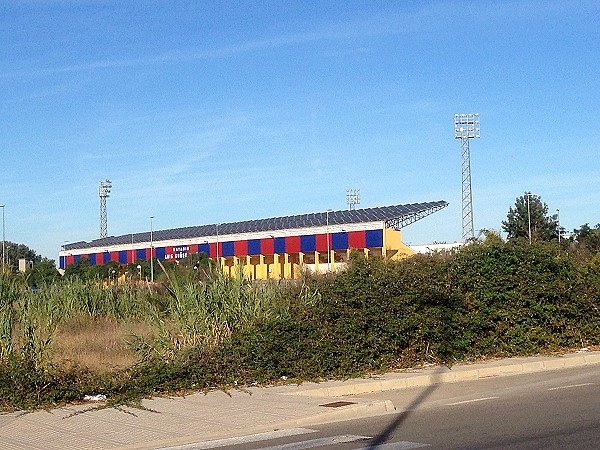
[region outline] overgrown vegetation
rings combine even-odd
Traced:
[[[600,345],[600,256],[586,247],[586,255],[559,243],[515,239],[505,242],[491,233],[484,241],[474,242],[455,252],[415,256],[398,262],[354,255],[346,272],[324,276],[309,276],[297,282],[249,282],[242,277],[226,278],[210,270],[164,268],[163,284],[151,285],[132,278],[125,284],[108,284],[98,279],[85,281],[73,276],[31,292],[21,278],[6,274],[0,276],[0,408],[6,410],[45,407],[82,400],[85,394],[106,394],[109,405],[137,402],[142,397],[167,392],[214,389],[233,386],[348,377],[415,366],[425,363],[447,364],[480,358],[544,353]],[[110,335],[109,350],[96,356],[101,364],[90,364],[89,355],[81,359],[69,344],[90,341],[76,339],[78,331]]]

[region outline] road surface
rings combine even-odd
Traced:
[[[368,395],[368,398],[390,399],[397,408],[397,413],[313,427],[285,430],[232,440],[184,446],[180,450],[191,450],[211,448],[228,448],[236,450],[266,449],[271,450],[338,449],[362,449],[399,450],[416,448],[447,449],[600,449],[600,365],[586,367],[438,385],[424,388],[390,391]]]

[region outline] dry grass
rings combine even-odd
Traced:
[[[140,322],[130,323],[120,323],[113,319],[98,317],[92,318],[88,315],[80,315],[70,320],[59,328],[53,347],[53,361],[58,362],[72,362],[96,372],[104,373],[109,372],[130,366],[136,362],[136,354],[128,347],[127,342],[133,332],[139,335],[152,335],[152,329],[148,324]]]

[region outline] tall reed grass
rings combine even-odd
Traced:
[[[99,282],[86,283],[77,279],[68,279],[57,285],[43,286],[35,292],[28,290],[24,283],[17,277],[3,274],[0,278],[0,364],[11,357],[18,357],[38,367],[52,360],[52,349],[55,337],[60,328],[79,315],[85,315],[91,318],[104,318],[124,322],[146,321],[155,322],[158,316],[158,311],[152,302],[148,301],[148,294],[130,285],[105,287]]]
[[[53,348],[57,335],[64,340],[69,335],[72,342],[89,342],[93,337],[85,336],[85,328],[78,327],[79,331],[66,329],[74,324],[87,323],[82,318],[89,317],[89,334],[97,333],[96,322],[121,324],[113,333],[124,338],[123,346],[134,352],[138,361],[154,358],[169,359],[184,349],[199,345],[213,348],[229,338],[233,330],[242,329],[257,321],[281,318],[289,314],[291,298],[300,298],[307,302],[316,294],[303,289],[293,292],[297,285],[280,284],[276,282],[250,281],[243,276],[243,267],[239,266],[235,277],[227,277],[217,270],[209,270],[202,279],[180,271],[168,271],[163,267],[165,281],[162,286],[142,284],[105,285],[99,280],[90,282],[74,278],[64,279],[61,283],[40,287],[39,291],[31,292],[18,278],[6,276],[0,277],[0,363],[11,357],[20,357],[38,367],[57,360]],[[60,342],[60,353],[68,355],[78,354],[78,350]],[[116,357],[119,361],[128,358]]]
[[[289,291],[273,281],[269,282],[248,281],[243,274],[243,268],[240,264],[234,277],[229,277],[216,270],[209,271],[204,279],[200,281],[191,279],[174,272],[164,271],[168,296],[163,299],[163,312],[155,318],[157,333],[151,338],[133,335],[132,344],[142,359],[153,357],[171,358],[184,349],[199,345],[210,347],[217,346],[230,336],[233,330],[249,326],[254,321],[284,316],[289,313]]]
[[[15,311],[13,305],[19,297],[18,291],[16,287],[16,280],[4,273],[0,273],[0,361],[4,361],[12,354],[13,348],[13,324]]]

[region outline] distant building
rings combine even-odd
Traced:
[[[25,273],[25,272],[33,267],[33,261],[27,260],[22,258],[18,260],[18,264],[19,270],[20,272]]]
[[[347,262],[350,250],[360,250],[366,255],[379,255],[389,258],[396,258],[414,254],[412,250],[401,242],[401,229],[449,205],[444,201],[430,202],[351,210],[331,211],[230,223],[215,224],[156,231],[140,233],[96,239],[90,242],[78,242],[65,245],[59,254],[60,268],[64,269],[82,258],[87,258],[91,265],[106,264],[111,261],[125,265],[141,260],[149,260],[151,255],[160,260],[180,260],[191,254],[202,252],[219,263],[225,273],[232,275],[241,263],[245,274],[249,279],[290,279],[299,278],[302,269],[320,273],[335,269]]]
[[[455,242],[453,243],[442,243],[422,245],[410,245],[409,248],[415,253],[429,253],[443,251],[448,251],[452,250],[457,249],[464,245],[464,242]]]

